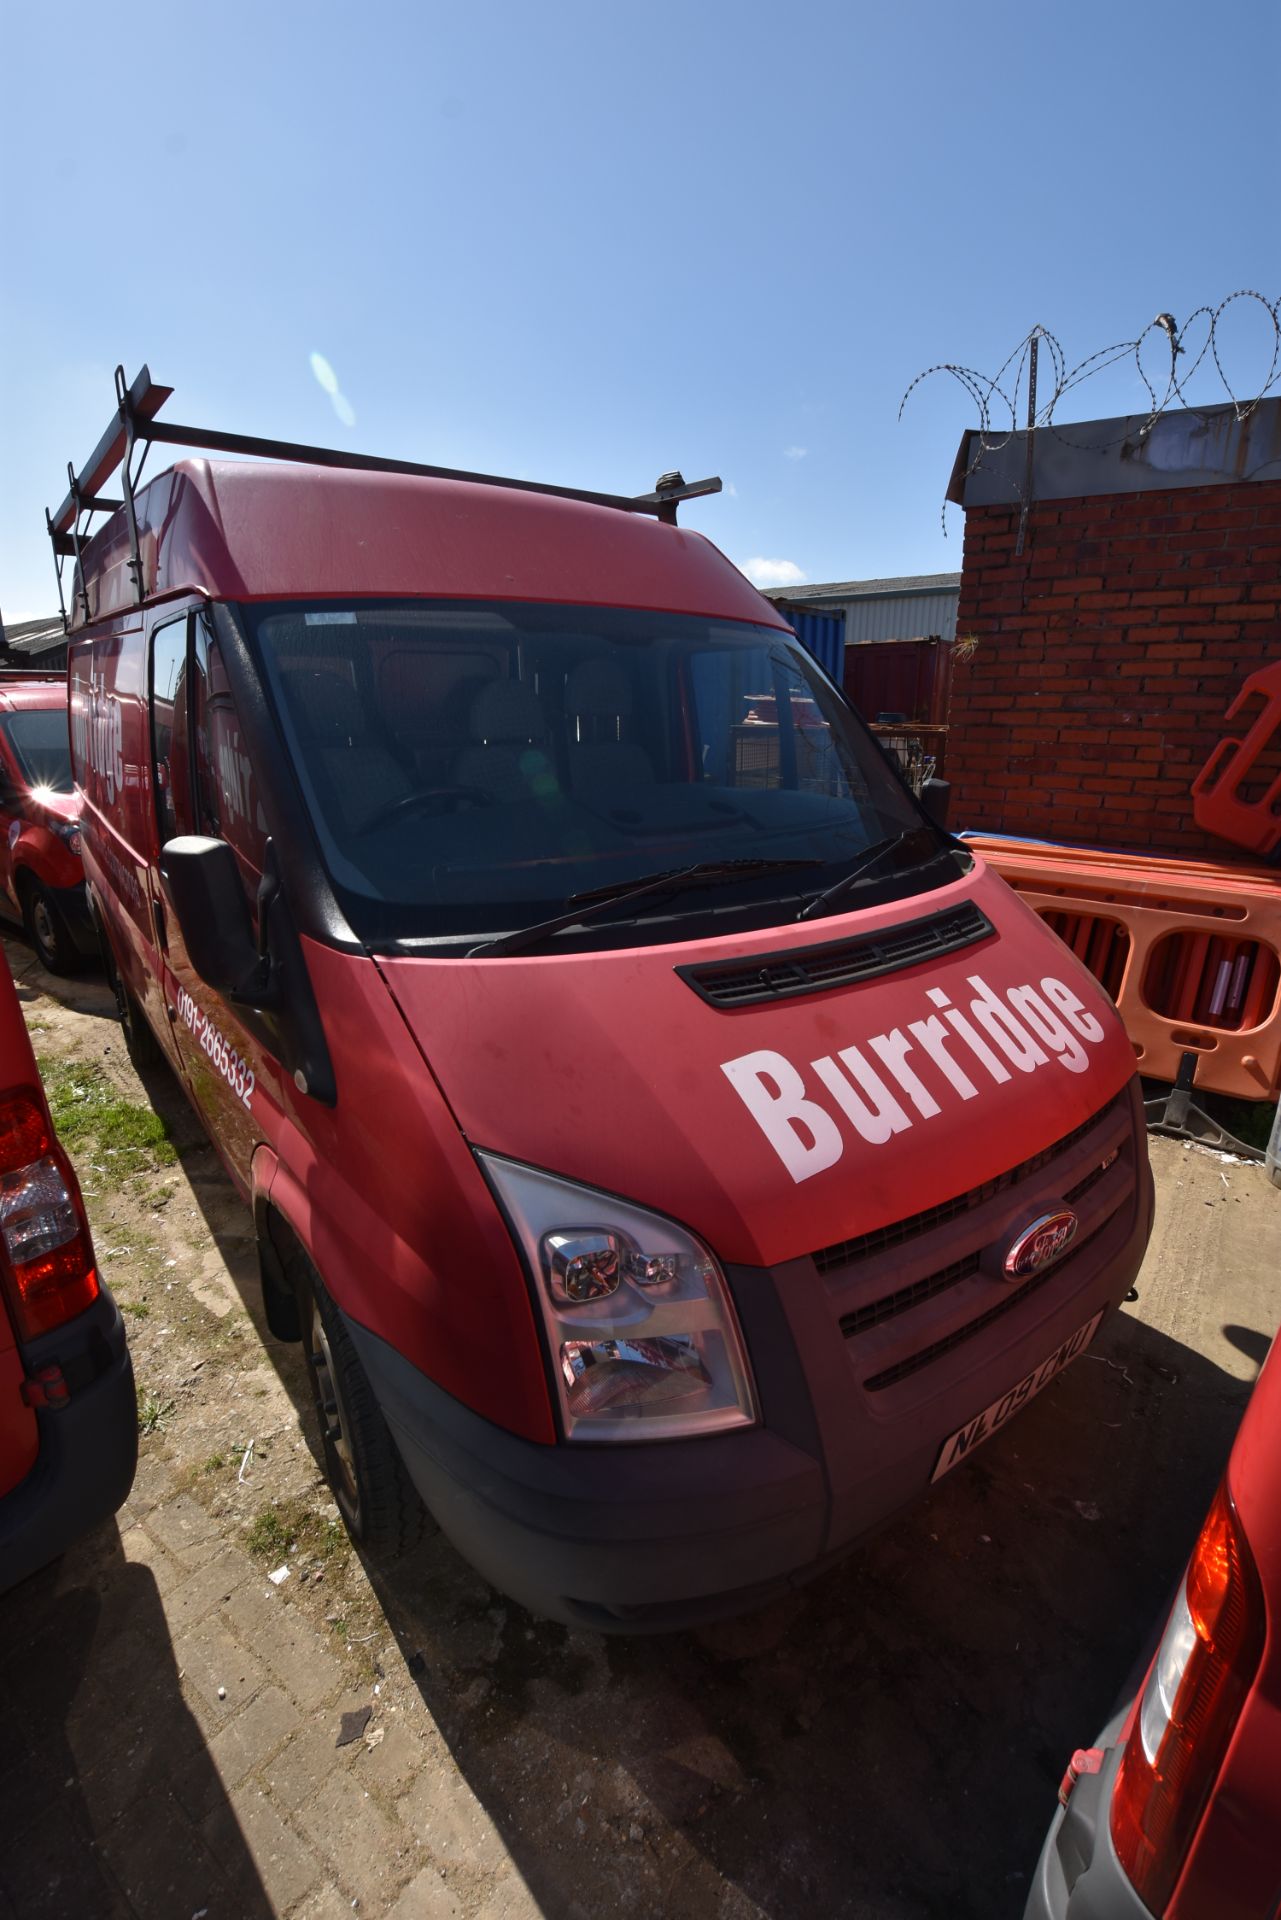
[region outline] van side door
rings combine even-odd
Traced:
[[[158,969],[152,878],[156,832],[150,721],[148,640],[140,617],[132,614],[72,642],[69,658],[69,730],[74,781],[82,797],[81,836],[86,876],[121,978],[173,1057]]]
[[[179,834],[200,834],[228,840],[236,854],[251,918],[255,921],[267,827],[210,622],[202,610],[193,610],[184,622],[182,671],[173,685],[170,731],[159,689],[152,691],[161,869],[165,842]],[[278,1111],[279,1063],[240,1012],[200,979],[189,959],[179,923],[157,873],[164,928],[167,997],[179,1061],[192,1098],[218,1150],[241,1188],[248,1189],[251,1156],[258,1143],[275,1132],[270,1113]]]

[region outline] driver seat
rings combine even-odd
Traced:
[[[357,690],[343,674],[332,669],[299,669],[281,672],[287,701],[309,765],[320,774],[328,797],[336,804],[343,827],[358,833],[376,815],[413,791],[413,780],[369,719]]]

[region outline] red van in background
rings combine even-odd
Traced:
[[[159,423],[166,396],[143,369],[51,526],[56,553],[76,555],[70,725],[89,883],[134,1043],[164,1051],[254,1213],[269,1324],[305,1344],[336,1498],[356,1538],[384,1552],[413,1537],[425,1506],[490,1581],[543,1614],[609,1629],[661,1628],[746,1606],[815,1571],[969,1455],[1090,1343],[1132,1284],[1151,1228],[1152,1188],[1131,1046],[1099,987],[1016,896],[925,812],[779,614],[706,539],[676,526],[679,474],[636,501],[415,467]],[[132,450],[149,439],[272,457],[272,463],[185,461],[133,491]],[[81,511],[119,467],[126,504],[86,543]]]
[[[74,1170],[58,1144],[9,967],[0,955],[0,1592],[54,1558],[78,1536],[116,1511],[128,1495],[136,1464],[137,1414],[132,1370],[120,1314],[98,1275],[90,1232]]]
[[[64,675],[55,678],[24,670],[0,669],[0,910],[23,925],[45,967],[55,973],[72,973],[85,958],[98,957],[97,937],[87,906],[79,831],[80,799],[72,778],[67,722],[67,683]]]
[[[1255,1386],[1228,1463],[1144,1682],[1091,1747],[1075,1754],[1060,1790],[1061,1805],[1045,1844],[1024,1920],[1271,1920],[1281,1909],[1281,1354],[1275,1341]]]

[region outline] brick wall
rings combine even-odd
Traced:
[[[1228,845],[1202,832],[1193,819],[1189,784],[1223,733],[1226,708],[1247,674],[1281,655],[1281,481],[1048,501],[1031,509],[1023,555],[1015,557],[1018,509],[984,506],[967,509],[948,753],[953,825],[1181,854],[1232,858]],[[964,658],[969,637],[978,642],[971,659]]]

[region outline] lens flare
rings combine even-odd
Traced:
[[[323,390],[331,397],[338,393],[339,388],[337,377],[331,365],[323,355],[313,351],[310,356],[310,366],[316,380]]]
[[[336,416],[346,427],[354,426],[356,419],[355,411],[341,390],[336,372],[323,354],[313,351],[309,356],[309,364],[314,377],[321,388],[328,396]]]

